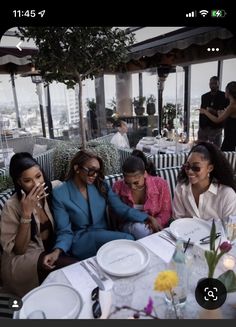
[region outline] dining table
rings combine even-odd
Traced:
[[[136,241],[130,241],[144,248],[148,255],[148,264],[139,272],[125,276],[121,274],[111,274],[105,273],[106,279],[104,283],[104,290],[100,290],[100,300],[102,311],[102,319],[128,319],[133,317],[135,310],[143,310],[147,304],[150,297],[152,298],[157,316],[161,319],[169,319],[169,309],[165,299],[164,293],[154,290],[154,282],[158,274],[162,271],[168,269],[168,265],[175,250],[175,242],[173,237],[170,237],[170,229],[168,228]],[[98,264],[95,257],[93,257],[58,270],[51,272],[42,284],[61,283],[71,285],[81,294],[84,304],[79,319],[93,319],[91,292],[98,285],[89,272],[81,266],[85,263],[93,273],[98,275],[101,270]],[[197,302],[195,296],[195,291],[198,281],[202,278],[207,277],[208,267],[204,255],[204,251],[209,248],[209,244],[202,245],[194,243],[189,245],[186,250],[186,263],[188,271],[188,285],[187,300],[185,305],[181,310],[182,319],[199,319],[202,308]],[[133,295],[129,305],[132,309],[116,310],[116,297],[114,291],[114,287],[120,279],[124,279],[133,285]],[[224,319],[236,319],[236,292],[228,294],[225,302],[220,309]],[[224,268],[220,260],[215,272],[216,276],[224,272]],[[236,247],[234,244],[229,254],[236,258]],[[93,259],[94,269],[87,263]],[[141,318],[149,318],[147,315]]]
[[[136,146],[136,149],[152,154],[156,154],[161,153],[163,154],[174,153],[189,152],[191,146],[187,143],[181,143],[177,141],[174,140],[172,141],[165,138],[158,139],[155,137],[145,137],[141,139],[140,139]]]

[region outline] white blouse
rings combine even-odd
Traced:
[[[118,132],[112,137],[111,142],[111,143],[118,147],[123,148],[130,148],[129,141],[126,133],[124,134],[120,134],[122,133]]]
[[[173,212],[173,218],[188,218],[195,217],[200,218],[205,220],[209,220],[213,218],[222,219],[226,218],[230,215],[236,215],[236,194],[234,190],[230,187],[220,184],[212,183],[206,192],[200,194],[199,199],[199,203],[198,208],[192,192],[191,184],[180,184],[178,183],[174,193],[174,197],[172,206]]]

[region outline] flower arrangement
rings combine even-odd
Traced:
[[[225,240],[222,244],[221,242],[216,248],[215,241],[217,237],[216,236],[216,229],[214,220],[213,219],[210,235],[210,250],[206,250],[204,253],[208,266],[208,278],[214,278],[214,275],[215,269],[219,261],[222,256],[230,251],[232,247],[231,243]],[[219,280],[225,285],[227,292],[232,292],[236,291],[236,277],[234,271],[230,270],[227,270],[217,278]]]
[[[178,285],[179,281],[178,275],[175,271],[167,270],[168,271],[163,271],[159,273],[155,280],[154,285],[154,290],[167,292],[169,293],[172,300],[172,303],[177,320],[179,317],[177,311],[176,304],[174,300],[174,293],[173,289]],[[111,312],[108,318],[112,315],[121,310],[125,309],[130,310],[134,312],[133,317],[134,319],[138,319],[142,316],[151,317],[149,318],[155,319],[159,319],[154,307],[154,303],[151,297],[149,297],[147,305],[142,309],[141,310],[133,308],[134,307],[129,306],[115,307],[115,311]]]
[[[172,305],[175,313],[176,319],[179,319],[178,312],[177,314],[177,309],[174,296],[175,295],[173,289],[178,285],[179,281],[179,280],[178,276],[176,272],[171,270],[168,270],[160,272],[155,281],[154,286],[154,290],[168,292],[170,296]]]

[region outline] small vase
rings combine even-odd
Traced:
[[[199,319],[223,319],[222,312],[221,313],[221,308],[213,309],[214,310],[209,310],[202,308],[199,313]]]

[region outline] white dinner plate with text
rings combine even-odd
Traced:
[[[185,242],[187,242],[190,237],[190,242],[191,244],[195,243],[199,243],[201,239],[210,235],[211,228],[211,224],[202,220],[194,218],[179,218],[181,219],[177,219],[170,224],[170,231],[176,238],[180,238]]]
[[[105,272],[111,275],[118,276],[131,276],[137,274],[145,269],[149,262],[149,254],[145,247],[143,247],[140,243],[130,240],[115,240],[105,244],[98,250],[96,258],[99,265]]]

